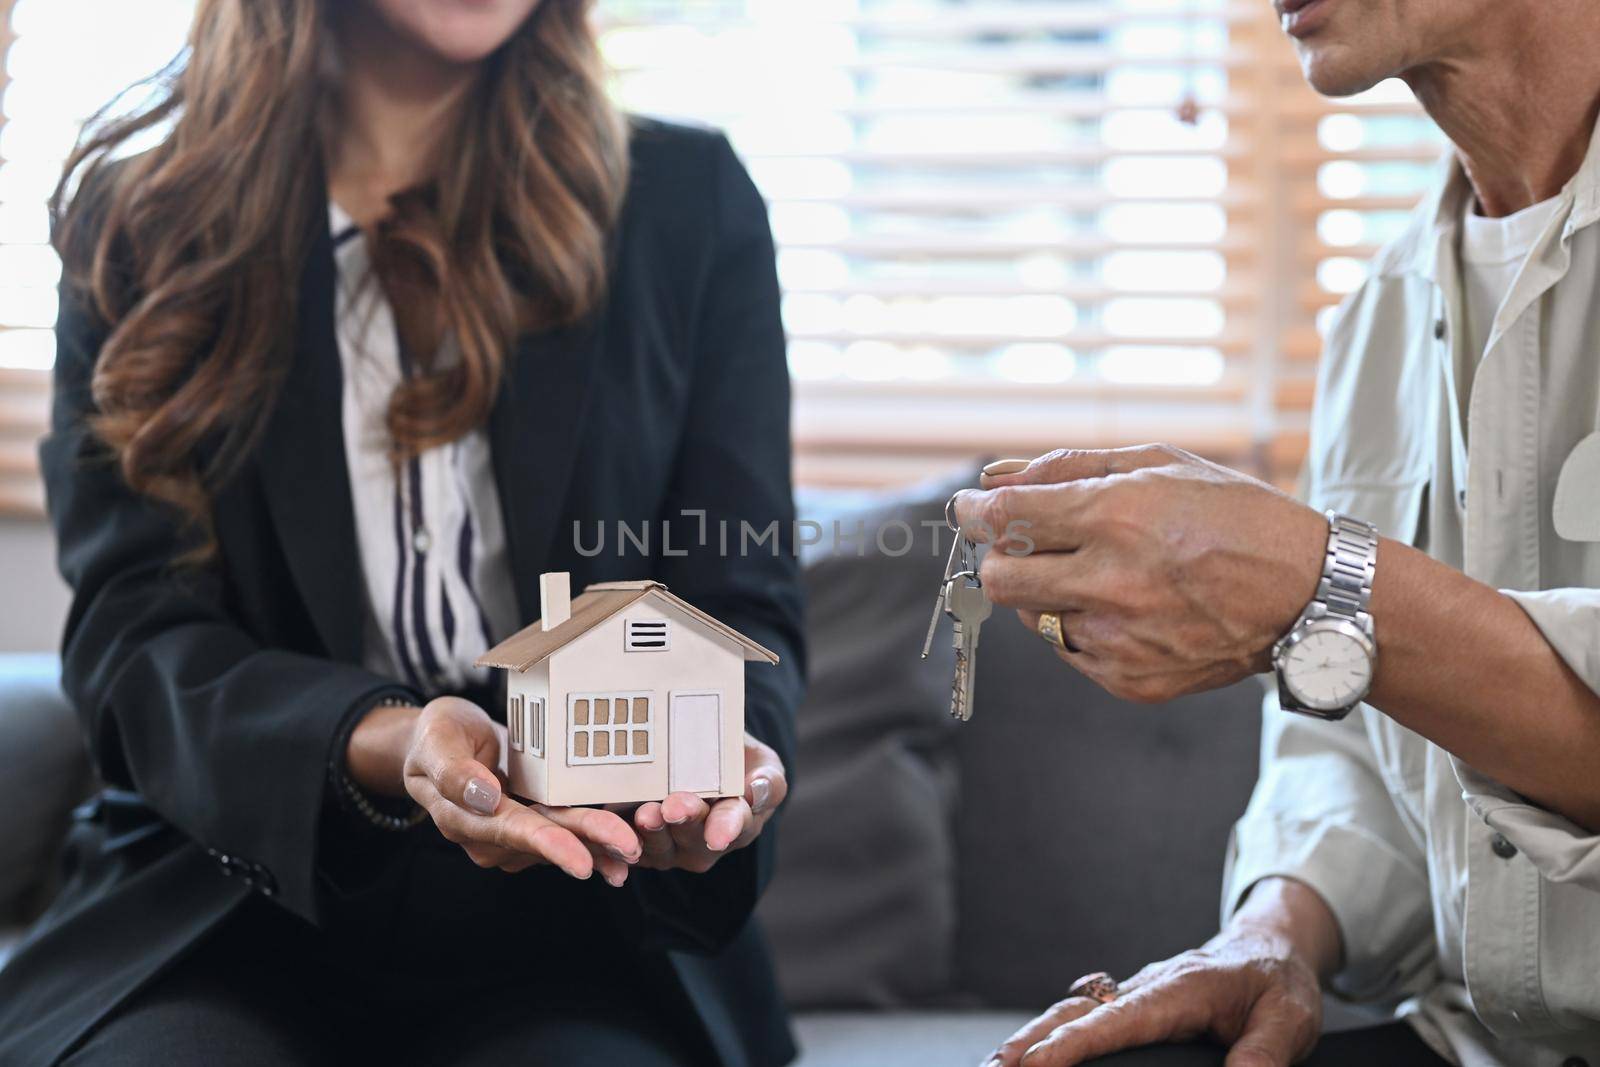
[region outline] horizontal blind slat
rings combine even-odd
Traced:
[[[809,238],[804,235],[790,236],[780,242],[783,248],[831,251],[858,257],[932,257],[955,260],[991,258],[1017,258],[1043,252],[1075,257],[1102,257],[1117,251],[1140,251],[1215,252],[1241,257],[1253,254],[1256,245],[1242,235],[1230,235],[1218,240],[1195,239],[1191,240],[1147,238],[1118,240],[1089,234],[1051,236],[928,234],[896,234]]]
[[[1081,303],[1104,303],[1116,300],[1205,300],[1228,306],[1254,306],[1256,292],[1239,284],[1217,289],[1202,286],[1140,289],[1114,288],[1091,282],[1067,282],[1056,284],[1030,284],[1014,278],[999,276],[954,277],[862,278],[831,284],[823,281],[794,283],[785,286],[786,293],[848,297],[854,295],[885,297],[901,296],[930,298],[945,297],[996,297],[1059,296]]]
[[[1000,34],[1041,35],[1144,23],[1167,23],[1197,14],[1209,19],[1236,22],[1260,17],[1254,5],[1245,3],[1220,4],[1208,3],[1142,8],[1110,3],[1041,2],[1033,3],[986,3],[961,6],[943,5],[906,14],[797,5],[787,16],[760,23],[732,12],[723,15],[714,11],[693,21],[694,27],[714,33],[776,26],[797,28],[832,27],[911,38],[973,37]],[[602,30],[649,28],[684,17],[681,0],[660,5],[660,13],[652,18],[644,10],[618,16],[602,5],[598,21]]]
[[[1063,331],[1049,334],[932,332],[920,333],[888,331],[813,330],[793,329],[789,331],[789,339],[844,345],[862,342],[873,342],[950,349],[976,349],[991,350],[1015,343],[1052,344],[1074,349],[1095,349],[1119,346],[1197,348],[1211,348],[1226,352],[1244,352],[1251,346],[1252,338],[1238,335],[1130,335],[1085,331]]]

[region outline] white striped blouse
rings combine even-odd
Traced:
[[[392,392],[410,370],[390,307],[380,285],[371,277],[365,237],[345,212],[335,204],[329,209],[337,272],[336,327],[344,381],[342,409],[343,433],[366,596],[365,664],[428,695],[487,681],[487,674],[471,666],[478,655],[515,630],[518,613],[511,582],[502,515],[493,476],[487,429],[481,428],[456,441],[429,450],[396,467],[390,457],[386,415]]]

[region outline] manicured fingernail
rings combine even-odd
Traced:
[[[1031,461],[1024,459],[1000,459],[985,465],[982,469],[982,473],[987,476],[1006,475],[1020,472],[1028,466]],[[997,1059],[990,1063],[1000,1063]]]
[[[751,782],[752,805],[752,812],[761,813],[766,807],[770,798],[771,790],[771,781],[766,778],[756,778]]]
[[[607,875],[604,879],[614,888],[620,888],[625,884],[626,876],[620,874],[615,876]]]
[[[467,784],[464,791],[464,799],[467,806],[482,814],[492,814],[498,806],[499,792],[497,787],[481,779],[473,778]]]
[[[687,816],[684,816],[676,818],[666,817],[664,812],[663,817],[665,822],[670,825],[679,825],[687,821]]]
[[[724,851],[728,846],[728,842],[723,842],[719,844],[713,844],[708,838],[706,845],[709,851],[718,852]]]
[[[615,846],[611,845],[606,845],[607,851],[616,858],[624,862],[631,863],[635,862],[640,856],[640,851],[626,852]]]

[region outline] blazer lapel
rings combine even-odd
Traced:
[[[590,386],[602,343],[605,313],[603,309],[577,325],[523,338],[509,363],[490,418],[492,462],[505,526],[521,621],[530,622],[539,615],[538,575],[546,566],[576,462],[582,427],[587,414]]]
[[[362,587],[342,422],[343,373],[338,348],[335,319],[336,271],[325,203],[314,222],[313,240],[301,281],[294,349],[286,380],[261,442],[258,461],[272,519],[298,590],[329,656],[340,661],[359,662],[362,649]]]

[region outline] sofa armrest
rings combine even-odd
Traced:
[[[0,654],[0,814],[0,926],[30,919],[54,884],[57,860],[73,807],[84,799],[90,788],[91,774],[75,716],[59,686],[59,664],[55,656]]]

